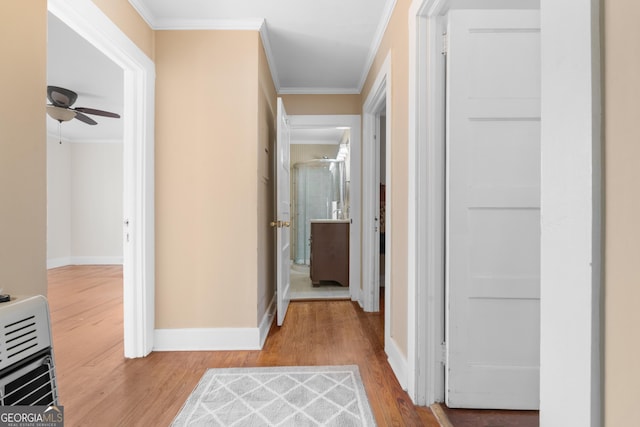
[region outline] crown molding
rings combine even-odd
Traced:
[[[154,29],[154,22],[156,21],[156,17],[146,5],[144,1],[138,0],[129,0],[129,2],[147,24],[150,28]]]
[[[179,19],[173,18],[158,18],[153,23],[152,29],[157,30],[239,30],[260,31],[263,26],[264,19],[260,18],[236,20],[218,19],[195,19],[183,18]]]
[[[371,68],[379,49],[381,43],[395,8],[397,0],[387,0],[382,16],[370,47],[367,59],[365,63],[359,83],[357,93],[361,93]]]
[[[387,28],[395,7],[397,0],[386,0],[383,13],[371,44],[358,85],[354,88],[317,88],[281,87],[275,61],[272,50],[265,19],[260,18],[239,20],[207,19],[197,20],[181,18],[159,18],[152,13],[143,0],[129,0],[129,2],[145,21],[153,30],[246,30],[259,31],[277,94],[360,94],[362,90]]]
[[[286,88],[281,88],[278,92],[279,95],[341,95],[356,94],[360,94],[361,90],[357,88],[321,88],[299,87],[284,87]]]
[[[262,41],[263,46],[267,60],[271,73],[272,79],[275,87],[276,93],[279,93],[281,88],[280,82],[275,60],[273,54],[268,30],[266,20],[263,19],[259,30]]]
[[[54,133],[48,130],[47,135],[47,139],[53,141],[57,143],[61,142],[63,143],[96,144],[123,144],[123,139],[111,138],[107,139],[89,138],[71,138],[63,136],[61,137],[58,133]]]

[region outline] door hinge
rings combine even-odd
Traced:
[[[442,342],[440,345],[440,362],[441,364],[446,365],[447,357],[447,347],[446,342]]]
[[[447,55],[448,53],[448,35],[447,33],[443,33],[442,38],[442,49],[441,53],[444,55]]]

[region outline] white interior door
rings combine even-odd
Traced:
[[[448,164],[447,285],[447,347],[446,402],[451,407],[513,409],[535,409],[539,408],[540,274],[540,38],[538,11],[470,11],[456,10],[449,13],[447,151]]]
[[[281,98],[277,98],[277,131],[276,154],[276,219],[271,223],[276,229],[276,242],[277,302],[277,325],[282,326],[290,300],[290,178],[290,127],[288,118]]]

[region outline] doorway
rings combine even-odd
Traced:
[[[320,202],[321,212],[307,215],[303,212],[304,206],[292,206],[293,222],[292,242],[293,250],[291,266],[292,299],[320,299],[349,298],[357,302],[361,300],[360,284],[360,217],[361,207],[360,172],[361,143],[360,116],[356,115],[289,115],[291,130],[291,176],[292,204],[296,198],[295,193],[305,194],[303,180],[310,178],[303,175],[309,171],[306,166],[310,160],[313,174],[323,176],[323,182],[334,179],[339,181],[340,169],[344,175],[344,186],[341,190],[336,187],[335,197],[330,200],[325,197]],[[314,289],[308,262],[311,258],[309,241],[311,221],[315,215],[322,215],[329,223],[347,223],[349,247],[347,258],[348,264],[348,286],[330,280],[321,282]],[[311,190],[319,185],[311,183]],[[296,169],[302,174],[296,178]],[[340,205],[338,199],[344,200],[344,204]],[[298,289],[294,281],[298,282]]]
[[[583,424],[598,423],[600,410],[600,355],[595,350],[601,341],[599,329],[600,280],[598,273],[601,265],[600,204],[600,134],[599,23],[600,5],[573,1],[560,9],[551,4],[540,4],[542,33],[541,51],[542,63],[542,136],[542,235],[541,254],[542,269],[541,286],[544,297],[541,301],[541,373],[540,377],[541,415],[550,422],[575,423],[568,414],[579,414]],[[443,329],[443,240],[432,238],[444,224],[442,205],[444,172],[441,167],[444,157],[443,85],[441,23],[443,17],[456,0],[416,0],[411,4],[409,24],[410,44],[409,65],[409,151],[410,235],[409,262],[409,392],[416,404],[429,404],[444,400],[442,333]],[[567,336],[575,337],[560,354],[556,344]],[[566,306],[574,307],[571,322],[566,319]],[[576,164],[576,157],[585,158],[584,163]]]
[[[340,126],[333,128],[292,128],[290,141],[291,183],[291,296],[292,300],[305,299],[339,299],[350,298],[349,285],[349,249],[348,232],[343,234],[341,244],[333,246],[333,240],[326,240],[332,247],[323,249],[322,240],[312,240],[312,230],[316,231],[316,236],[321,228],[331,231],[339,227],[348,230],[350,218],[350,207],[349,192],[351,184],[350,168],[351,160],[350,151],[351,129],[345,126]],[[331,263],[328,270],[323,271],[317,256],[319,250],[324,252],[331,251]],[[312,265],[313,251],[316,252],[316,265]]]
[[[365,311],[375,312],[380,310],[380,288],[384,287],[386,304],[390,302],[391,254],[392,231],[390,227],[392,211],[385,206],[391,205],[392,196],[391,169],[391,131],[390,120],[392,116],[389,102],[391,98],[391,72],[389,55],[386,59],[363,107],[363,216],[363,307]],[[386,306],[385,314],[389,316],[390,310]],[[386,319],[387,327],[390,319]]]
[[[124,70],[123,145],[123,184],[124,188],[122,229],[123,243],[124,356],[129,358],[146,356],[153,349],[154,319],[154,156],[153,152],[154,138],[154,91],[155,65],[111,20],[90,0],[79,0],[71,4],[62,0],[49,0],[47,10]]]

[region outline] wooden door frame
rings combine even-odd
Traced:
[[[600,294],[602,254],[601,147],[601,116],[599,23],[600,3],[571,0],[561,6],[551,1],[541,0],[542,112],[541,149],[542,153],[541,304],[541,425],[559,425],[571,414],[579,413],[582,421],[566,421],[594,427],[601,425],[601,298]],[[444,240],[439,231],[444,227],[444,166],[444,124],[441,100],[442,71],[439,67],[441,44],[438,36],[439,20],[448,10],[451,0],[413,0],[409,12],[409,185],[408,336],[408,392],[416,404],[425,405],[444,400],[444,382],[442,378],[444,305]],[[579,321],[566,322],[566,306],[575,309]],[[556,343],[565,342],[566,336],[574,336],[568,348],[559,353]]]
[[[48,10],[124,70],[123,150],[124,189],[123,204],[123,220],[128,222],[128,228],[122,232],[130,234],[130,242],[123,242],[123,282],[124,356],[128,358],[144,357],[153,350],[155,321],[155,274],[154,175],[154,122],[155,64],[90,0],[77,0],[73,2],[62,0],[48,0]]]

